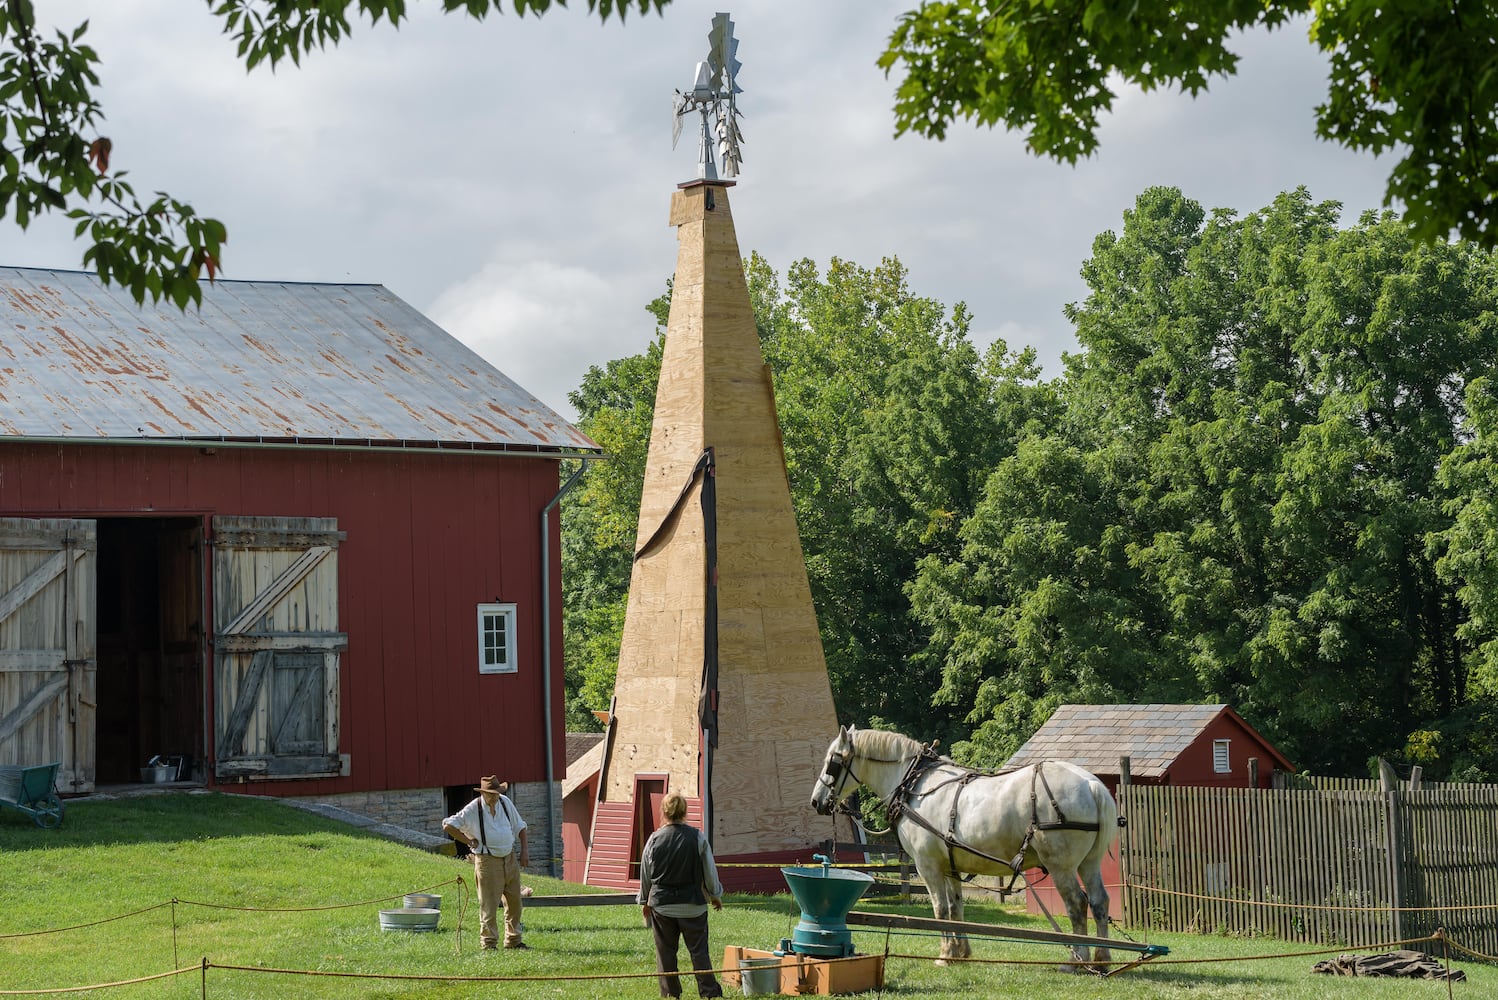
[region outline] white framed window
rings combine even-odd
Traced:
[[[479,672],[485,674],[517,672],[516,637],[516,605],[512,603],[487,603],[477,605],[478,652]]]
[[[1222,739],[1213,741],[1213,760],[1215,773],[1231,773],[1230,756],[1230,740]]]

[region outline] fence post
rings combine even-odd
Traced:
[[[1248,773],[1248,788],[1259,788],[1259,761],[1258,757],[1254,756],[1247,759]]]
[[[1119,874],[1121,901],[1121,914],[1125,925],[1132,924],[1132,909],[1129,889],[1130,877],[1130,828],[1126,825],[1119,831],[1118,848]],[[1120,816],[1124,814],[1124,800],[1131,785],[1131,759],[1129,755],[1121,755],[1118,760],[1118,795]]]

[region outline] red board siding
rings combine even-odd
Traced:
[[[241,791],[296,795],[460,785],[492,772],[519,783],[545,780],[540,579],[540,512],[560,488],[555,460],[412,451],[324,450],[0,443],[0,517],[196,517],[210,523],[214,515],[334,517],[346,537],[339,550],[340,623],[350,642],[341,662],[340,750],[351,756],[352,773],[345,778],[258,783],[242,786]],[[476,604],[498,600],[518,605],[518,674],[481,676],[477,670]],[[560,547],[553,517],[550,542],[554,690],[561,690]],[[553,755],[561,760],[564,737],[560,699],[552,699]]]
[[[1026,909],[1028,913],[1037,914],[1048,912],[1060,923],[1063,930],[1070,932],[1066,906],[1049,875],[1043,875],[1037,869],[1027,873],[1027,878],[1034,878],[1025,894]],[[1115,843],[1104,858],[1100,867],[1104,884],[1108,893],[1110,919],[1121,921],[1123,916],[1123,891],[1117,843]],[[1087,934],[1095,933],[1091,914],[1089,909]],[[1026,884],[1022,880],[1017,886],[1023,890]]]
[[[631,839],[634,810],[633,802],[606,802],[599,804],[594,826],[586,882],[591,885],[629,891],[639,889],[638,879],[629,878]],[[714,856],[725,891],[770,894],[789,891],[779,866],[813,864],[812,855],[820,848],[809,845],[804,851],[771,852],[752,855]],[[700,829],[702,824],[702,804],[699,798],[688,798],[687,822]]]
[[[1278,758],[1274,751],[1255,734],[1246,729],[1232,716],[1224,712],[1207,725],[1200,734],[1169,766],[1165,783],[1178,786],[1207,787],[1247,787],[1249,782],[1249,757],[1258,757],[1258,787],[1271,788],[1272,777]],[[1229,771],[1224,773],[1215,772],[1213,746],[1216,740],[1229,740]]]

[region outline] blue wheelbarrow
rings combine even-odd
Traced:
[[[54,762],[49,764],[30,766],[0,765],[0,806],[15,808],[31,816],[36,825],[45,829],[60,827],[64,813],[64,806],[55,789],[55,776],[61,762]]]

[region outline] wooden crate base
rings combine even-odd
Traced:
[[[771,951],[728,945],[724,952],[724,979],[727,985],[742,990],[741,976],[737,971],[739,959],[780,957],[780,994],[792,996],[855,993],[884,988],[883,955],[858,955],[837,959],[824,959],[796,954],[777,956]]]

